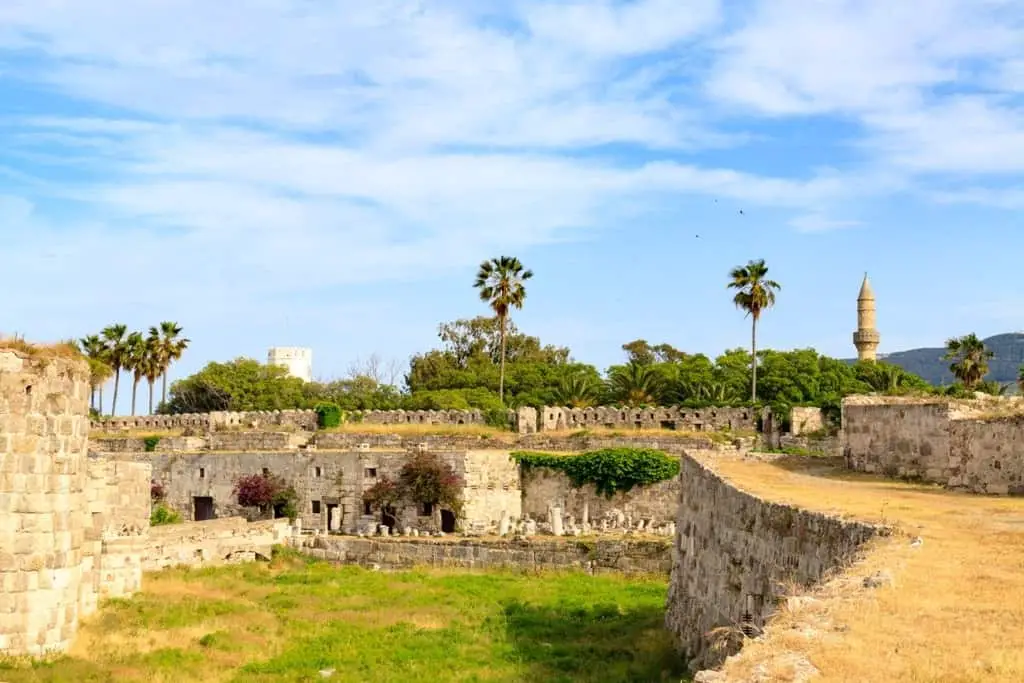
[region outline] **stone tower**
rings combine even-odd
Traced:
[[[880,340],[880,335],[876,327],[876,306],[875,297],[866,272],[864,278],[857,302],[857,314],[858,321],[857,330],[853,335],[853,340],[857,350],[859,361],[875,361]]]

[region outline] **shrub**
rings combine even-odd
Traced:
[[[378,509],[386,507],[392,506],[402,498],[402,494],[397,483],[386,476],[382,476],[375,484],[363,493],[363,501]]]
[[[510,429],[508,410],[504,408],[492,408],[485,410],[483,415],[485,424],[492,427],[506,430]]]
[[[272,510],[293,521],[297,516],[297,510],[295,506],[297,499],[297,494],[292,486],[287,485],[281,477],[263,473],[240,477],[236,482],[233,493],[237,498],[238,505],[245,507],[257,507],[263,515]]]
[[[630,448],[610,448],[577,455],[557,455],[529,452],[515,452],[511,455],[523,469],[544,467],[564,472],[569,478],[573,486],[578,488],[588,483],[594,484],[598,493],[610,498],[617,492],[626,492],[637,486],[649,485],[678,476],[680,469],[679,460],[659,450]]]
[[[181,514],[162,503],[158,503],[151,512],[150,522],[151,526],[156,526],[181,523]]]
[[[402,495],[418,504],[442,504],[457,514],[461,510],[462,502],[461,498],[462,480],[449,465],[441,461],[436,455],[427,453],[418,453],[401,468],[399,476],[399,489]]]
[[[321,428],[331,428],[338,427],[342,421],[342,410],[337,403],[329,402],[322,402],[317,404],[314,408],[318,418],[318,426]]]
[[[160,441],[161,437],[159,436],[148,436],[143,438],[144,444],[144,450],[147,452],[153,452]]]

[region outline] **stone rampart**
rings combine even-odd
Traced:
[[[854,470],[924,481],[983,494],[1024,494],[1024,421],[1024,407],[1019,400],[997,399],[958,401],[940,398],[929,399],[872,397],[850,397],[843,400],[842,447],[847,466]]]
[[[863,544],[884,530],[872,525],[850,521],[765,500],[736,488],[696,459],[684,455],[680,477],[680,494],[673,566],[666,608],[666,626],[675,636],[678,647],[688,659],[691,670],[714,667],[739,650],[742,633],[753,636],[763,631],[767,619],[776,611],[778,601],[786,596],[786,586],[795,584],[809,587],[822,581],[828,571],[848,566],[861,551]]]
[[[498,541],[431,539],[375,539],[350,537],[304,536],[294,540],[299,550],[316,558],[339,563],[395,569],[408,569],[421,566],[485,570],[506,569],[530,571],[546,570],[585,571],[592,573],[668,574],[672,565],[671,544],[655,540],[625,540],[587,539]]]
[[[753,432],[757,430],[759,414],[750,408],[729,407],[688,408],[676,406],[652,408],[604,407],[576,408],[550,406],[538,408],[527,407],[508,411],[508,424],[511,432],[523,434],[602,427],[617,429],[661,429],[685,432]],[[285,410],[280,411],[229,412],[123,417],[108,417],[92,422],[91,429],[102,432],[186,430],[197,433],[238,428],[279,426],[310,431],[317,429],[317,414],[311,410]],[[345,419],[348,424],[400,425],[486,425],[486,416],[481,410],[374,410],[349,412]]]
[[[757,428],[758,414],[754,409],[727,407],[690,408],[676,406],[648,408],[607,407],[573,408],[547,406],[541,409],[540,432],[593,427],[636,429],[662,429],[691,432],[740,431],[754,432]]]
[[[189,430],[197,433],[236,428],[253,428],[267,426],[279,426],[310,431],[317,429],[318,419],[317,413],[312,410],[284,410],[280,411],[262,411],[240,412],[221,411],[217,412],[125,417],[121,416],[104,418],[92,421],[90,426],[92,430],[103,432],[150,430],[156,431],[167,430]]]
[[[287,519],[268,520],[260,522],[249,522],[242,518],[234,517],[201,522],[164,525],[151,528],[142,559],[142,569],[148,572],[176,566],[205,567],[254,560],[258,558],[270,560],[273,545],[286,544],[293,534],[293,528]]]

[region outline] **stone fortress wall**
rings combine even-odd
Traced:
[[[957,401],[941,398],[906,398],[858,396],[844,399],[842,406],[842,450],[848,467],[854,470],[925,481],[980,494],[1024,495],[1024,400],[997,398]]]
[[[715,407],[694,409],[679,407],[643,408],[598,407],[586,408],[547,407],[538,409],[525,407],[508,411],[508,421],[512,430],[522,434],[602,427],[618,429],[664,429],[688,432],[711,432],[729,430],[736,432],[753,432],[757,430],[759,413],[751,408]],[[317,429],[317,416],[314,410],[286,410],[280,411],[227,412],[103,418],[92,422],[92,430],[107,432],[134,430],[168,430],[189,429],[197,432],[270,426],[278,426],[309,430]],[[347,421],[355,424],[486,425],[486,417],[481,410],[382,410],[354,411],[348,414]]]
[[[785,594],[787,585],[794,583],[809,587],[822,581],[830,570],[843,568],[853,562],[867,541],[888,531],[875,526],[846,520],[765,500],[736,488],[699,460],[685,454],[681,461],[679,501],[673,565],[666,607],[666,626],[674,634],[678,649],[688,657],[691,670],[715,667],[740,649],[739,632],[751,636],[759,634]],[[733,633],[716,642],[715,629],[729,629]]]
[[[141,588],[143,568],[157,565],[166,553],[181,561],[180,548],[192,525],[179,525],[173,533],[185,536],[154,547],[149,524],[151,465],[144,461],[122,461],[88,454],[88,403],[90,391],[88,365],[82,360],[0,349],[0,654],[35,655],[67,650],[73,641],[81,618],[95,612],[102,597],[128,597]],[[208,560],[191,552],[184,560],[190,564],[215,564],[225,560],[217,554],[237,556],[260,545],[252,540],[253,532],[236,524],[214,540],[216,551]],[[167,537],[167,531],[158,531],[156,537]]]

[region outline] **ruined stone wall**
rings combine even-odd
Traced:
[[[845,520],[783,504],[769,502],[736,488],[693,457],[683,456],[681,463],[679,504],[673,566],[666,608],[666,626],[675,636],[679,650],[687,656],[692,670],[715,667],[740,648],[735,632],[759,633],[783,596],[787,584],[810,586],[821,581],[827,572],[853,562],[864,543],[882,531],[871,525]],[[732,629],[734,637],[722,639],[722,649],[714,649],[711,632],[720,628]]]
[[[265,472],[280,477],[296,488],[299,518],[303,528],[357,533],[384,521],[379,510],[366,510],[362,498],[364,492],[385,477],[397,480],[401,468],[412,456],[409,450],[367,450],[342,451],[310,450],[287,452],[265,452],[135,453],[132,457],[152,464],[153,478],[165,486],[167,504],[188,520],[196,520],[197,498],[210,498],[215,518],[237,516],[255,519],[260,514],[256,509],[240,507],[232,491],[239,477]],[[497,524],[502,509],[507,509],[509,515],[519,516],[518,471],[507,450],[488,451],[445,451],[437,453],[465,482],[464,498],[467,502],[463,521],[470,527],[489,528]],[[395,525],[399,530],[407,526],[424,532],[441,530],[441,509],[424,511],[411,504],[395,510]]]
[[[842,446],[847,465],[855,470],[916,479],[982,494],[1024,494],[1024,415],[1020,411],[1019,401],[990,399],[965,401],[908,399],[873,397],[851,397],[843,401]]]
[[[950,421],[950,455],[948,472],[944,472],[945,484],[952,488],[962,488],[974,493],[1024,495],[1024,415],[989,419],[959,419]]]
[[[483,412],[479,410],[371,410],[367,411],[355,411],[349,416],[349,421],[354,423],[377,424],[412,424],[435,425],[486,425],[485,418]],[[510,418],[515,414],[510,410]]]
[[[93,577],[93,589],[96,598],[128,597],[142,588],[142,555],[147,542],[151,507],[151,468],[149,463],[113,460],[90,456],[87,465],[89,479],[86,493],[88,509],[88,537],[100,545],[96,553],[97,560]]]
[[[294,532],[288,520],[270,520],[251,523],[236,517],[195,523],[172,524],[152,527],[142,556],[142,569],[147,572],[178,566],[205,567],[255,560],[259,557],[270,560],[273,545],[288,543]]]
[[[950,445],[950,402],[942,399],[927,400],[874,397],[847,397],[842,404],[842,437],[843,453],[849,467],[855,470],[892,476],[922,478],[932,481],[941,481],[945,478],[944,471],[949,467]]]
[[[545,540],[499,541],[392,538],[369,539],[350,537],[305,536],[294,541],[301,551],[319,559],[340,563],[396,569],[406,569],[423,566],[485,570],[512,569],[528,571],[549,570],[586,571],[592,573],[668,574],[672,565],[671,544],[654,540]]]
[[[218,429],[249,428],[268,426],[280,426],[311,431],[317,428],[318,420],[316,412],[312,410],[282,410],[284,411],[218,412],[126,417],[121,416],[105,418],[91,422],[91,429],[102,432],[110,432],[134,430],[168,430],[189,429],[199,433]]]
[[[589,408],[548,407],[541,408],[540,431],[546,431],[598,427],[634,429],[662,429],[697,432],[732,431],[756,431],[758,414],[750,408],[716,407],[694,409],[676,406],[668,407],[644,408],[593,407]]]
[[[821,409],[817,407],[792,407],[790,415],[790,435],[795,437],[812,432],[822,431],[826,425],[825,417]]]
[[[36,359],[9,350],[0,350],[0,650],[13,654],[40,654],[48,650],[67,650],[76,634],[81,607],[94,606],[93,581],[95,542],[86,538],[88,519],[86,499],[89,374],[85,361],[59,358]]]
[[[504,513],[509,518],[521,519],[523,515],[523,493],[521,489],[519,466],[506,451],[475,450],[467,452],[462,460],[464,488],[463,492],[464,512],[468,527],[481,532],[490,531],[497,528]]]
[[[535,520],[545,520],[549,506],[559,507],[567,517],[572,516],[574,522],[581,525],[585,522],[596,528],[633,528],[642,521],[644,528],[660,527],[675,521],[679,495],[679,480],[675,478],[647,486],[638,486],[627,492],[618,492],[611,498],[598,494],[593,484],[588,484],[580,488],[573,487],[568,477],[562,472],[545,468],[529,468],[522,474],[523,513]]]

